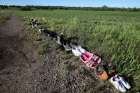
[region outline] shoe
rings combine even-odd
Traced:
[[[129,89],[131,88],[130,84],[124,80],[124,78],[119,76],[120,81],[121,81],[126,88]]]
[[[68,45],[63,45],[63,46],[66,52],[67,51],[71,51],[73,49]]]
[[[104,81],[108,79],[108,76],[106,71],[103,71],[99,74],[98,75],[99,79]]]
[[[109,81],[113,84],[115,88],[121,92],[126,92],[126,89],[122,82],[117,78],[114,76],[112,77],[111,77]]]
[[[104,81],[108,79],[108,75],[106,71],[105,71],[103,66],[102,65],[98,65],[100,66],[97,66],[95,70],[95,74],[99,77],[100,80],[104,80]]]

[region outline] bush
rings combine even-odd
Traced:
[[[25,7],[21,7],[20,10],[25,11],[32,11],[32,8],[27,6],[23,6]]]

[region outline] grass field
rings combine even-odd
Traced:
[[[79,38],[79,41],[81,45],[85,47],[90,51],[94,51],[94,50],[99,54],[103,56],[103,60],[106,62],[111,62],[115,64],[119,73],[122,75],[125,75],[133,78],[134,82],[132,83],[134,87],[133,89],[137,91],[139,90],[140,86],[140,34],[140,12],[135,12],[107,11],[94,11],[74,10],[35,10],[33,11],[14,11],[15,14],[21,16],[30,18],[33,17],[37,18],[50,30],[55,31],[59,33],[63,33],[68,37],[75,36]]]

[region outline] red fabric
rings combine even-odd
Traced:
[[[92,65],[93,67],[99,64],[100,62],[101,64],[101,58],[98,56],[89,52],[86,52],[81,55],[81,60],[86,64],[90,62],[90,63],[94,65]]]
[[[82,54],[81,57],[83,62],[86,63],[91,60],[91,59],[93,55],[93,54],[89,52],[86,52]]]

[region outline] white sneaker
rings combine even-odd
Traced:
[[[62,45],[62,43],[60,41],[60,36],[57,36],[57,42],[56,40],[57,44]]]
[[[119,78],[123,84],[127,89],[130,89],[131,88],[130,84],[123,79],[124,78],[119,76]]]
[[[68,45],[63,45],[63,46],[65,49],[65,51],[71,51],[73,49]]]
[[[120,80],[116,79],[118,78],[111,77],[109,81],[113,84],[116,89],[122,92],[126,92],[126,89]]]

